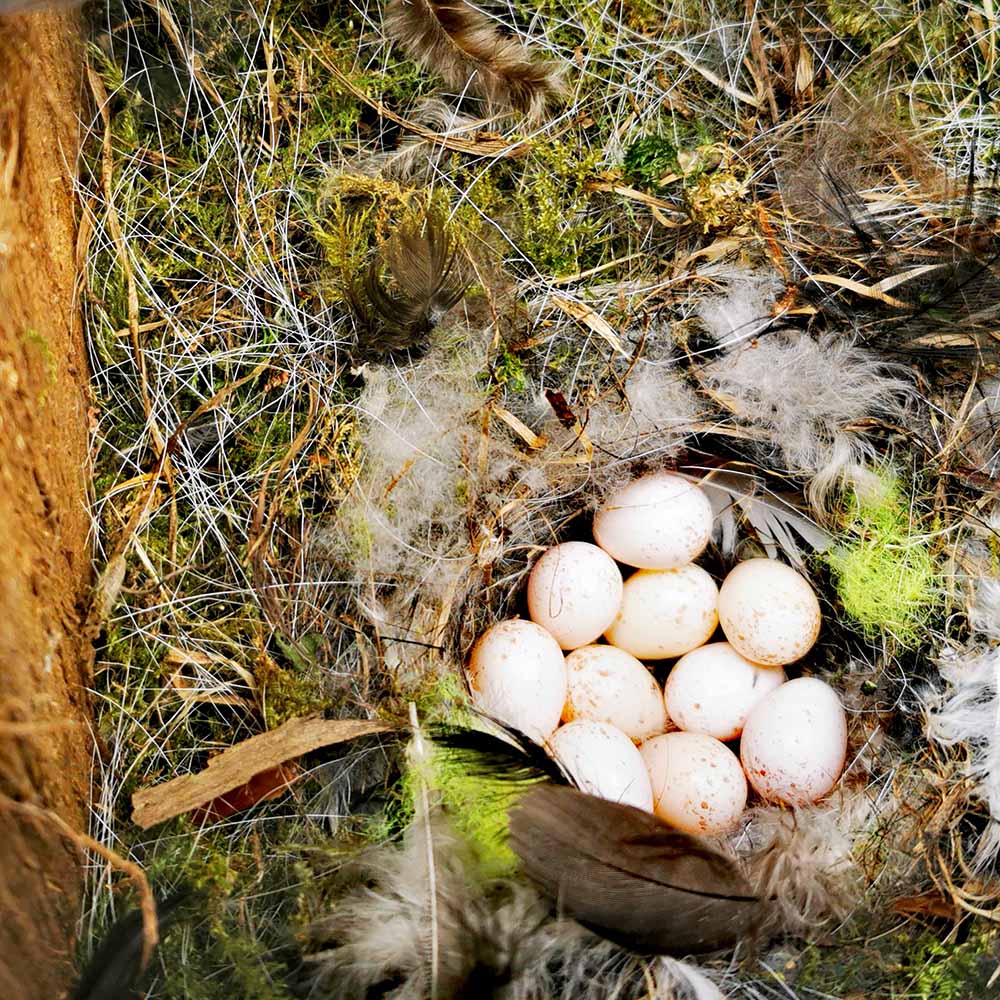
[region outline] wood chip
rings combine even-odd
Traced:
[[[183,775],[153,787],[140,790],[134,794],[132,819],[140,828],[145,829],[208,804],[249,783],[255,776],[317,749],[373,734],[391,731],[397,727],[382,722],[369,720],[328,720],[316,717],[294,718],[276,729],[251,738],[231,747],[209,760],[207,767],[199,773]]]

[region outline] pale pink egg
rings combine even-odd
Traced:
[[[614,493],[602,506],[595,516],[593,527],[595,539],[602,548],[623,564],[646,569],[672,569],[689,563],[703,551],[711,536],[713,517],[710,501],[700,488],[683,477],[667,472],[659,472],[640,477]]]
[[[586,542],[573,541],[550,547],[534,566],[529,577],[527,596],[529,613],[532,620],[550,632],[563,649],[570,650],[583,646],[601,636],[615,618],[621,603],[623,584],[620,570],[612,558],[598,546]]]
[[[567,674],[564,655],[555,639],[537,624],[520,618],[500,622],[488,629],[477,641],[469,656],[468,669],[471,692],[476,705],[488,714],[541,742],[552,733],[558,724],[566,698]]]
[[[579,720],[560,727],[549,739],[550,750],[572,777],[579,788],[586,793],[646,810],[652,811],[652,796],[649,777],[643,760],[633,742],[621,731],[606,723],[584,720]]]
[[[761,798],[793,805],[803,805],[818,801],[834,787],[845,766],[847,742],[846,716],[839,697],[831,687],[817,678],[797,678],[779,687],[760,701],[751,712],[744,727],[741,742],[741,759],[748,779]]]
[[[562,717],[565,722],[582,719],[608,723],[618,728],[637,743],[667,730],[667,717],[661,690],[655,679],[643,664],[625,651],[609,645],[588,645],[571,652],[566,659],[568,678],[567,698]]]
[[[782,667],[768,667],[750,662],[733,649],[729,643],[717,642],[702,646],[689,652],[679,659],[670,672],[664,688],[664,702],[670,718],[682,730],[706,734],[722,741],[734,739],[740,735],[749,712],[766,695],[785,682],[787,678]]]
[[[661,571],[639,570],[625,582],[621,607],[605,636],[610,643],[641,659],[660,659],[679,656],[703,644],[710,638],[718,623],[718,588],[708,573],[697,565],[690,564],[679,568]]]
[[[698,733],[674,732],[655,737],[643,744],[640,750],[650,776],[655,814],[668,824],[686,833],[708,835],[726,833],[737,825],[745,808],[747,797],[747,783],[738,759],[730,749],[714,738]]]
[[[808,581],[791,567],[772,559],[754,558],[740,563],[726,576],[719,593],[718,608],[720,623],[728,641],[738,652],[753,662],[769,665],[784,665],[800,659],[814,644],[820,631],[821,613],[816,595]]]

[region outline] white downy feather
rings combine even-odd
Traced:
[[[968,754],[966,766],[968,775],[975,783],[974,797],[988,805],[990,821],[981,836],[973,860],[975,869],[983,870],[995,864],[1000,856],[1000,647],[980,642],[947,653],[939,661],[939,672],[948,685],[946,691],[929,693],[925,699],[927,707],[926,730],[929,739],[945,747],[963,746]],[[994,637],[1000,627],[1000,621],[995,617],[985,625]],[[997,581],[990,581],[989,594],[991,602],[996,601]]]

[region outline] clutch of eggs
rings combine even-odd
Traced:
[[[815,677],[788,681],[783,667],[803,657],[817,640],[821,623],[820,606],[810,583],[790,566],[764,557],[736,565],[720,586],[695,562],[712,536],[712,508],[702,489],[684,477],[662,471],[639,478],[611,495],[594,517],[595,544],[575,540],[548,548],[533,566],[526,591],[530,621],[512,619],[492,625],[474,645],[468,663],[470,689],[480,709],[545,745],[583,791],[652,811],[675,828],[697,834],[721,834],[735,827],[745,809],[749,785],[762,800],[797,805],[818,801],[832,789],[843,770],[846,754],[846,720],[837,692]],[[662,690],[644,660],[676,659]],[[619,564],[636,569],[624,581]],[[725,641],[710,641],[720,625]],[[736,752],[726,742],[741,740]]]

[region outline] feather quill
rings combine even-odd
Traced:
[[[527,793],[510,813],[511,843],[525,873],[569,916],[608,939],[638,952],[680,955],[723,948],[753,933],[761,921],[764,908],[735,864],[696,838],[674,830],[643,810],[590,796],[568,787],[542,785]]]
[[[388,0],[384,21],[385,33],[398,42],[407,54],[425,69],[440,76],[447,85],[460,93],[469,88],[486,99],[492,106],[509,107],[536,118],[564,92],[562,66],[550,59],[537,59],[519,40],[501,34],[491,20],[464,0]]]

